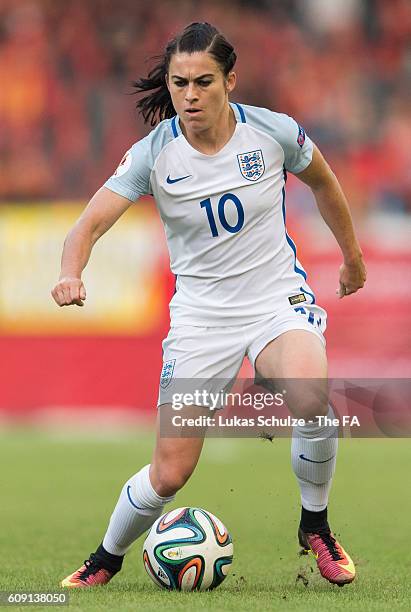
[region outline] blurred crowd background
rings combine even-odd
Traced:
[[[126,148],[149,131],[136,114],[130,81],[148,72],[149,57],[162,51],[167,39],[189,22],[207,20],[217,25],[237,49],[239,81],[234,100],[267,107],[294,116],[324,151],[350,198],[352,208],[359,214],[379,210],[409,214],[411,207],[411,2],[406,0],[256,0],[249,2],[242,0],[149,0],[0,0],[0,201],[88,198],[110,176]]]

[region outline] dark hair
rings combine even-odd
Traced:
[[[166,83],[166,78],[171,58],[175,53],[182,52],[191,53],[203,51],[210,53],[219,65],[225,77],[233,68],[236,61],[236,55],[233,47],[217,29],[208,23],[200,23],[194,22],[189,25],[179,34],[169,41],[163,54],[152,58],[158,61],[146,78],[143,77],[131,84],[137,90],[133,93],[152,92],[136,102],[136,107],[143,117],[145,122],[149,122],[153,126],[160,120],[173,117],[176,113]]]

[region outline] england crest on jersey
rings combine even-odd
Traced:
[[[251,181],[257,181],[263,174],[265,170],[264,158],[261,149],[243,153],[237,155],[240,171],[243,177]]]
[[[160,386],[163,388],[167,388],[173,378],[174,368],[176,360],[172,359],[164,362],[160,377]]]

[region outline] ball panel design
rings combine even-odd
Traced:
[[[233,557],[231,554],[230,556],[224,557],[216,560],[214,567],[214,576],[212,584],[210,587],[212,589],[217,587],[225,578],[229,572],[232,562]]]
[[[195,557],[188,562],[180,571],[178,577],[178,585],[181,590],[186,591],[190,591],[196,589],[197,585],[201,584],[204,572],[204,568],[205,564],[203,559],[199,557]]]
[[[187,509],[188,508],[178,508],[167,513],[161,517],[156,529],[158,534],[159,533],[166,530],[170,528],[183,516]]]
[[[211,513],[207,511],[206,515],[212,526],[214,534],[218,543],[222,546],[232,541],[229,534],[222,522],[215,516]]]
[[[216,587],[225,579],[233,558],[233,547],[231,537],[222,522],[212,514],[200,508],[190,507],[173,509],[161,517],[155,522],[148,534],[143,549],[143,559],[146,570],[155,583],[165,589],[186,591],[211,589]]]
[[[170,582],[167,574],[163,573],[159,567],[158,570],[158,576],[154,569],[149,558],[148,554],[145,549],[143,552],[143,559],[145,568],[148,574],[157,586],[164,588],[170,588]],[[162,580],[166,580],[166,583],[163,583]]]

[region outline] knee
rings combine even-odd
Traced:
[[[150,473],[150,479],[153,487],[157,494],[163,497],[167,497],[173,495],[182,488],[191,476],[192,470],[185,466],[169,464],[164,464],[157,465],[153,464]]]
[[[293,411],[296,416],[305,420],[313,420],[320,415],[322,417],[327,415],[329,410],[328,399],[326,398],[319,398],[317,394],[312,395],[308,394],[299,400],[298,404]]]

